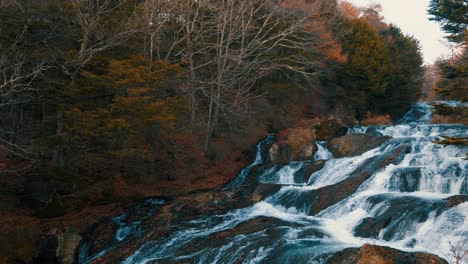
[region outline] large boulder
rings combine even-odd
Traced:
[[[275,141],[270,144],[265,145],[265,149],[263,150],[264,164],[268,166],[296,161],[312,160],[317,148],[315,141],[315,133],[313,128],[305,127],[295,127],[297,128],[286,129],[278,132],[275,137]]]
[[[74,264],[75,252],[79,245],[82,238],[80,234],[68,226],[65,231],[57,236],[58,245],[57,252],[59,262],[65,264]]]
[[[323,121],[319,124],[315,126],[315,127],[316,140],[327,141],[331,139],[345,135],[347,134],[348,128],[334,119],[330,119],[330,120]]]
[[[270,147],[268,151],[268,161],[270,164],[285,163],[290,162],[291,160],[291,150],[290,146],[286,143],[280,142],[274,142]]]
[[[330,152],[337,158],[355,156],[359,155],[367,151],[379,146],[392,137],[386,136],[377,136],[368,134],[358,133],[355,134],[350,134],[337,138],[330,140],[326,145]]]
[[[420,252],[406,252],[388,247],[364,244],[361,248],[348,248],[335,254],[326,260],[325,264],[344,264],[342,263],[351,264],[428,264],[426,263],[435,264],[449,264],[444,259],[432,254]]]

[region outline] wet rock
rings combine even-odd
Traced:
[[[315,127],[316,133],[316,138],[317,140],[326,141],[330,140],[330,139],[346,135],[348,128],[340,123],[336,120],[335,119],[331,119],[322,122]]]
[[[429,264],[448,264],[446,261],[435,255],[419,252],[406,252],[395,249],[392,248],[366,244],[359,248],[349,248],[334,254],[326,260],[325,264],[344,264],[342,263],[351,264]]]
[[[298,235],[297,234],[298,239],[310,239],[311,237],[316,238],[321,238],[330,237],[325,233],[320,228],[312,227],[301,231]]]
[[[378,212],[375,217],[364,218],[355,228],[353,232],[355,236],[367,238],[376,238],[380,235],[384,240],[400,239],[399,235],[410,223],[427,221],[431,213],[435,213],[439,215],[445,211],[467,200],[468,196],[461,195],[455,196],[442,200],[431,200],[410,196],[402,196],[393,197],[390,195],[383,194],[368,198],[368,202],[372,204],[371,211],[375,206],[379,206],[385,203],[384,211]]]
[[[267,197],[279,191],[281,187],[281,185],[273,184],[258,184],[253,192],[251,196],[247,201],[248,204],[259,202],[263,200]]]
[[[421,168],[415,167],[408,167],[399,169],[393,173],[390,179],[390,191],[411,192],[417,191],[419,188],[422,175]]]
[[[385,136],[375,136],[368,134],[349,134],[338,138],[335,138],[329,141],[326,146],[334,156],[334,157],[339,158],[343,157],[356,156],[368,151],[379,146],[392,137]]]
[[[383,136],[383,134],[377,130],[380,128],[376,126],[371,126],[366,129],[365,133],[373,136]]]
[[[268,247],[273,239],[275,241],[280,241],[282,236],[288,231],[280,226],[290,226],[290,223],[271,217],[260,216],[256,218],[248,220],[239,224],[232,228],[211,234],[207,237],[200,237],[194,238],[188,246],[181,249],[178,253],[179,256],[189,255],[194,252],[199,252],[207,249],[212,249],[216,250],[226,245],[226,241],[234,238],[235,237],[244,237],[248,242],[248,237],[256,237],[255,243],[248,243],[236,245],[230,249],[234,252],[239,247],[247,247],[236,254],[224,254],[217,257],[215,262],[213,257],[205,259],[203,259],[202,263],[243,263],[249,253],[249,252],[257,250],[262,247]],[[158,259],[157,263],[196,263],[201,261],[192,259],[184,261],[176,261],[173,256],[162,260]],[[254,235],[261,232],[265,235]]]
[[[353,232],[355,236],[363,237],[365,238],[369,238],[378,237],[380,230],[381,230],[386,227],[390,223],[389,219],[385,219],[388,221],[378,221],[374,218],[373,217],[369,217],[361,220],[361,222],[354,228]]]
[[[245,222],[243,222],[237,225],[233,230],[235,233],[240,234],[249,234],[253,233],[269,228],[273,228],[281,226],[291,226],[290,223],[284,221],[279,219],[270,217],[261,216],[256,218],[255,218]]]
[[[467,202],[468,202],[468,195],[456,195],[445,199],[446,202],[447,200],[447,207],[450,208],[457,206],[462,203]]]
[[[354,171],[352,172],[350,176],[341,182],[318,189],[312,192],[308,202],[311,204],[310,215],[314,215],[324,209],[339,202],[349,196],[356,191],[361,184],[375,173],[390,164],[396,164],[402,160],[406,154],[411,151],[411,146],[405,144],[396,148],[389,153],[384,155],[378,155],[368,160]]]
[[[295,173],[294,177],[294,181],[298,183],[306,183],[310,180],[309,179],[313,173],[322,169],[326,161],[322,160],[319,160],[319,161],[307,163],[299,170]]]

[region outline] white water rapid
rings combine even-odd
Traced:
[[[365,243],[386,246],[410,252],[417,251],[432,253],[449,260],[452,245],[468,245],[468,204],[466,197],[468,193],[468,163],[465,159],[468,147],[439,145],[431,142],[445,136],[468,136],[467,126],[448,124],[437,125],[429,123],[431,116],[431,106],[425,103],[418,103],[393,126],[371,127],[358,126],[350,129],[348,133],[361,133],[370,132],[393,137],[380,146],[355,157],[334,158],[325,146],[325,142],[318,142],[315,160],[327,160],[322,169],[314,173],[305,180],[297,175],[308,162],[297,162],[265,168],[258,177],[258,182],[282,186],[276,193],[249,207],[236,209],[217,215],[204,215],[177,227],[169,236],[146,242],[125,259],[122,263],[323,263],[329,255],[346,248],[361,246]],[[313,211],[317,191],[352,179],[361,170],[371,170],[370,175],[353,191],[330,206]],[[241,172],[239,176],[226,187],[233,188],[242,184],[248,178],[253,167],[262,165],[262,145],[271,140],[272,136],[258,145],[256,161]],[[220,240],[211,240],[213,235],[260,218],[267,219],[253,228],[239,228],[239,232]],[[406,146],[407,150],[394,164],[374,165]],[[137,229],[121,226],[117,239],[124,240],[128,232]],[[337,193],[331,192],[325,194],[333,198]],[[455,198],[465,199],[455,204]],[[93,258],[88,258],[82,262],[92,262]]]

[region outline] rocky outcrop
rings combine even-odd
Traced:
[[[48,263],[73,264],[74,262],[76,250],[78,247],[82,238],[80,234],[70,227],[66,227],[64,232],[59,231],[58,229],[54,229],[40,239],[38,249],[38,254],[35,259],[35,262],[42,263]]]
[[[367,134],[359,134],[350,134],[337,138],[330,140],[326,145],[330,152],[337,158],[353,156],[356,156],[379,146],[383,143],[392,138],[387,136],[378,136]]]
[[[328,264],[401,264],[448,264],[448,262],[435,255],[421,252],[406,252],[395,249],[392,248],[366,244],[359,248],[349,248],[339,252],[328,258],[325,263]]]
[[[334,119],[331,119],[320,122],[319,120],[314,120],[310,122],[306,122],[297,127],[279,131],[275,136],[275,140],[269,144],[265,145],[262,151],[265,165],[270,166],[277,164],[282,164],[294,161],[303,161],[312,160],[315,154],[318,149],[316,143],[317,140],[327,141],[333,138],[346,135],[348,128]]]
[[[317,149],[315,142],[315,130],[311,127],[298,127],[279,131],[275,137],[275,141],[265,146],[266,148],[263,152],[265,157],[264,164],[268,166],[286,163],[293,161],[303,161],[312,159]]]
[[[75,251],[79,244],[82,238],[80,234],[79,234],[75,231],[73,229],[67,228],[66,231],[58,236],[58,245],[57,256],[60,263],[66,264],[70,264],[74,263],[75,253]]]

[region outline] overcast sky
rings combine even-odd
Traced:
[[[424,57],[425,63],[432,63],[439,57],[444,55],[446,56],[450,54],[450,49],[446,46],[446,42],[443,38],[444,34],[440,29],[440,25],[432,21],[429,21],[427,13],[428,5],[430,0],[348,0],[356,5],[360,6],[372,4],[381,4],[383,10],[382,14],[385,18],[386,22],[395,24],[405,33],[413,36],[420,41],[420,43]]]

